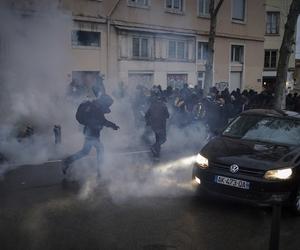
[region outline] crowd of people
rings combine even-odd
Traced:
[[[150,148],[154,158],[159,158],[161,146],[167,140],[167,126],[176,126],[181,129],[187,128],[191,125],[200,123],[207,128],[207,133],[211,135],[218,134],[230,120],[243,111],[248,109],[259,108],[271,109],[274,99],[274,95],[272,92],[265,90],[260,93],[253,90],[243,90],[237,89],[230,92],[228,87],[221,91],[214,87],[210,88],[209,93],[205,95],[203,89],[198,85],[191,87],[185,84],[180,88],[173,88],[169,86],[165,89],[158,85],[148,88],[143,85],[137,85],[135,91],[127,91],[123,83],[119,83],[117,88],[111,93],[116,100],[123,99],[129,100],[134,116],[136,128],[144,128],[144,136],[151,131],[155,134],[155,141]],[[103,83],[103,79],[98,79],[96,87],[92,88],[95,97],[94,100],[85,101],[79,105],[76,116],[77,121],[84,126],[85,143],[80,151],[68,157],[64,161],[64,166],[63,170],[64,174],[73,162],[83,157],[88,154],[92,147],[96,147],[98,163],[102,157],[101,152],[102,145],[100,141],[100,132],[104,126],[117,130],[119,126],[107,120],[104,115],[110,112],[110,107],[113,103],[113,99],[107,95]],[[287,109],[300,112],[300,97],[296,94],[293,95],[289,94],[286,98]]]
[[[170,113],[170,124],[183,128],[195,122],[201,121],[209,127],[210,132],[215,133],[222,129],[228,122],[231,119],[244,110],[256,108],[271,108],[274,96],[270,91],[262,91],[260,94],[253,90],[243,90],[237,89],[231,92],[227,88],[220,92],[216,87],[212,87],[207,95],[204,95],[203,89],[197,85],[194,87],[190,87],[185,83],[182,88],[176,88],[174,89],[170,86],[163,90],[160,86],[153,86],[150,90],[140,85],[137,86],[135,94],[131,101],[137,126],[141,126],[144,121],[143,115],[146,111],[153,99],[158,98],[162,99],[166,104]],[[289,98],[290,94],[286,97]],[[296,95],[293,96],[297,99]]]
[[[295,93],[293,94],[289,93],[286,98],[286,109],[288,110],[295,111],[300,113],[300,95],[297,94],[299,93]]]

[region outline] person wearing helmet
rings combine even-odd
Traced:
[[[99,169],[102,158],[103,146],[100,140],[100,133],[103,127],[109,127],[114,130],[118,130],[119,126],[105,118],[105,114],[109,113],[111,112],[110,107],[113,103],[113,99],[109,96],[105,94],[92,101],[84,102],[80,104],[76,113],[76,118],[78,122],[84,126],[83,132],[85,137],[84,145],[81,150],[74,154],[68,157],[63,160],[63,164],[62,171],[65,175],[73,162],[80,159],[89,154],[89,153],[94,146],[97,153],[97,164],[98,176],[100,176],[100,169]]]

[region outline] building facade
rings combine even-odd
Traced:
[[[266,0],[265,29],[264,63],[263,80],[264,87],[274,89],[276,78],[276,74],[279,55],[279,51],[281,46],[282,41],[284,32],[284,28],[289,10],[292,0]],[[286,86],[288,91],[297,90],[295,84],[295,53],[293,52],[290,58],[287,79]]]
[[[72,27],[68,35],[70,40],[69,50],[72,56],[71,64],[65,69],[68,77],[88,85],[98,73],[105,75],[106,85],[113,90],[118,82],[123,82],[130,88],[134,88],[138,83],[149,87],[160,84],[163,88],[168,86],[179,87],[186,83],[192,85],[203,85],[205,74],[205,64],[207,57],[207,46],[210,22],[209,15],[209,0],[61,0],[57,4],[60,9],[71,13],[73,22]],[[225,0],[218,13],[213,72],[213,83],[220,88],[228,87],[232,90],[237,88],[261,90],[263,65],[265,26],[265,8],[264,1],[258,0]],[[10,1],[15,3],[14,7],[21,1]]]

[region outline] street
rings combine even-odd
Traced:
[[[113,172],[113,177],[98,181],[90,176],[78,181],[71,180],[63,181],[60,161],[54,161],[39,165],[27,165],[8,172],[0,183],[0,207],[0,241],[2,250],[21,249],[37,250],[42,249],[142,249],[146,250],[193,249],[268,249],[271,221],[271,209],[261,208],[225,201],[221,201],[207,197],[195,197],[194,190],[190,187],[191,167],[185,162],[168,164],[156,163],[149,168],[145,167],[139,170],[133,165],[134,160],[126,154],[119,156],[124,164],[118,173]],[[300,219],[294,217],[284,209],[282,221],[281,242],[281,249],[297,249],[300,242],[297,232],[300,228]],[[79,169],[83,163],[94,159],[86,159],[77,164]],[[141,156],[137,157],[141,163]]]
[[[300,0],[99,0],[0,0],[0,250],[235,250],[300,250]]]

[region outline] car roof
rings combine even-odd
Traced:
[[[241,113],[241,114],[252,115],[256,115],[269,116],[281,118],[299,119],[300,119],[300,113],[292,111],[283,110],[269,109],[251,109]]]

